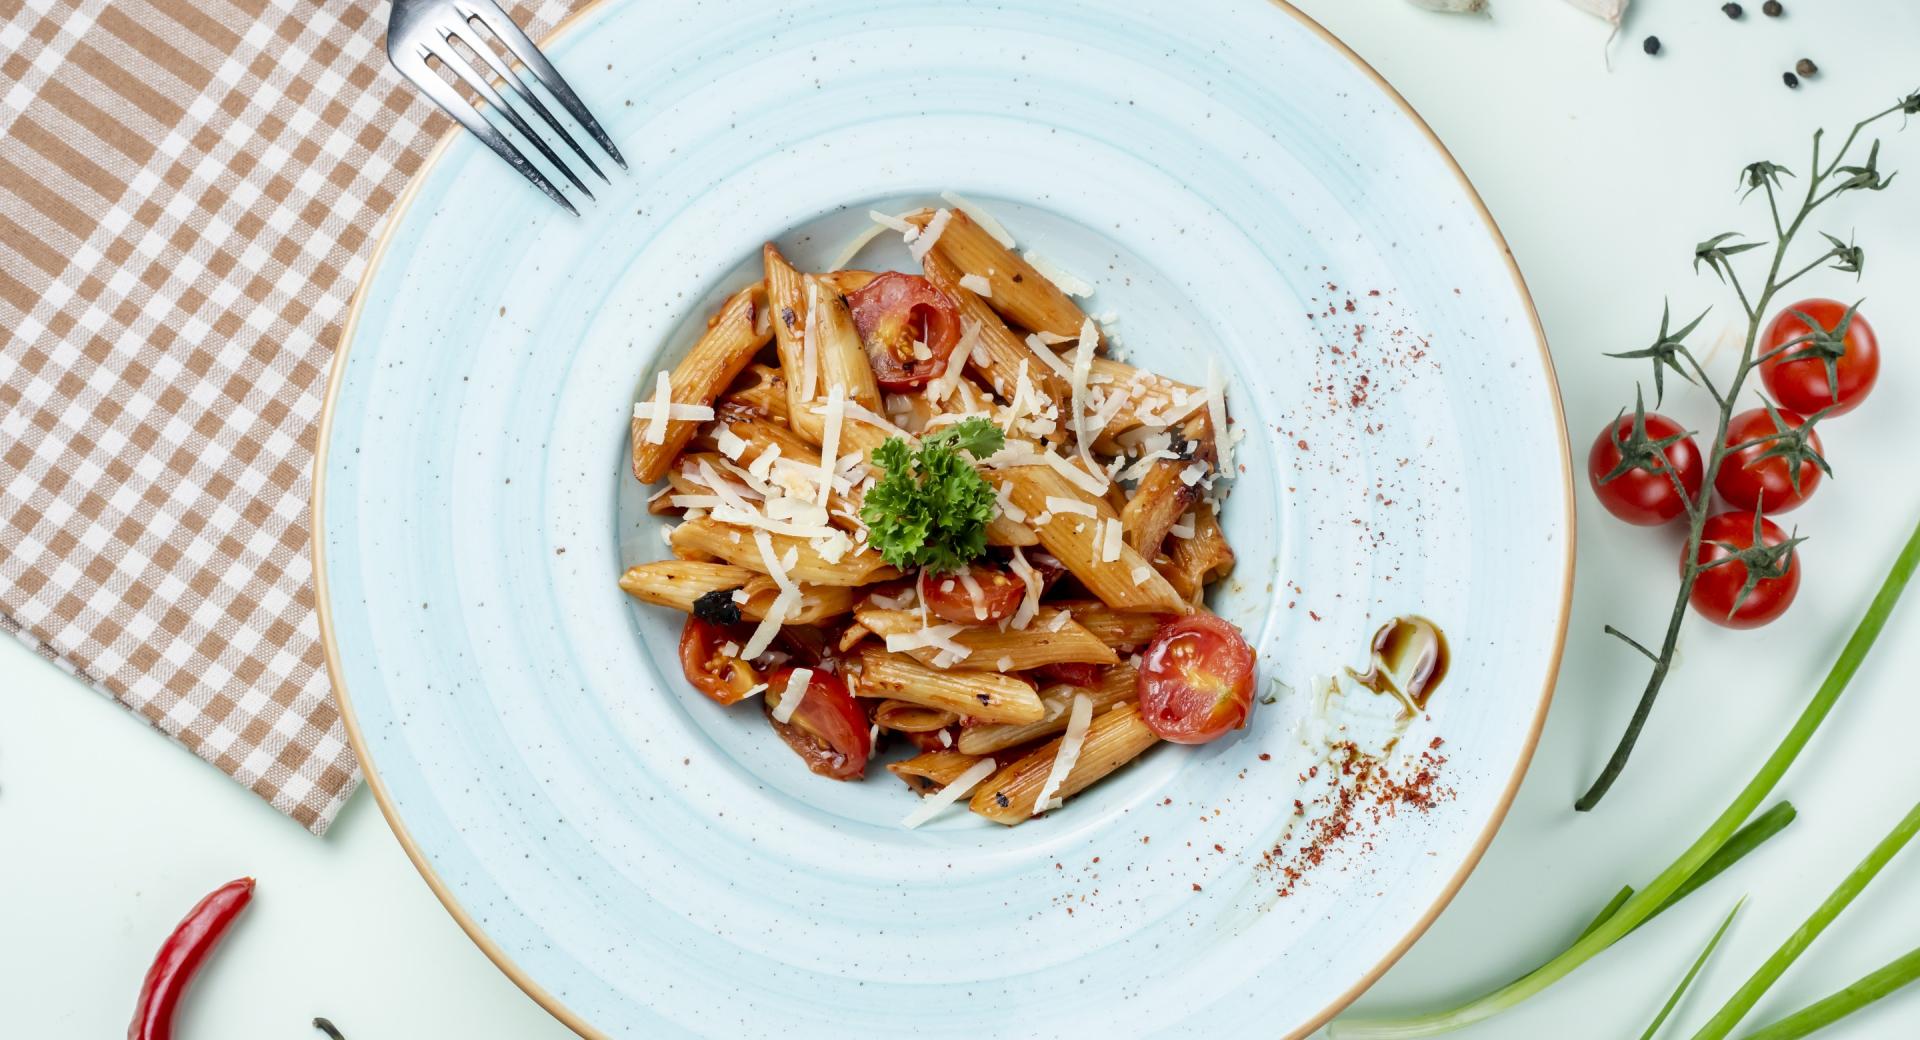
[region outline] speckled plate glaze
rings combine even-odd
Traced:
[[[316,570],[329,665],[372,787],[405,846],[462,925],[520,985],[581,1033],[639,1037],[1303,1035],[1359,993],[1429,924],[1485,848],[1533,749],[1559,655],[1571,574],[1570,472],[1552,373],[1526,291],[1478,198],[1418,118],[1342,46],[1291,10],[1254,0],[949,3],[608,2],[575,19],[548,47],[635,164],[579,220],[565,216],[465,135],[449,139],[413,185],[365,278],[328,392],[314,505]],[[717,299],[757,274],[751,258],[770,236],[803,266],[822,264],[865,224],[865,212],[933,201],[943,188],[983,201],[1030,247],[1098,286],[1089,306],[1135,363],[1198,383],[1210,358],[1227,372],[1243,467],[1225,518],[1240,564],[1213,602],[1257,643],[1263,674],[1304,690],[1309,677],[1362,663],[1370,634],[1387,616],[1420,611],[1452,636],[1454,670],[1402,748],[1445,740],[1439,804],[1375,821],[1282,897],[1281,873],[1321,729],[1303,692],[1259,706],[1246,732],[1201,748],[1161,747],[1050,816],[1007,830],[958,811],[914,832],[898,826],[913,797],[887,775],[839,785],[809,775],[752,710],[724,711],[686,690],[672,655],[680,619],[627,601],[614,578],[665,549],[625,463],[630,402],[688,346]],[[862,262],[905,265],[898,246],[876,245]]]

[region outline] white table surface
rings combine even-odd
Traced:
[[[0,643],[0,1036],[27,1038],[118,1036],[156,943],[199,895],[235,875],[259,877],[258,897],[182,1008],[182,1034],[192,1040],[310,1037],[309,1018],[327,1014],[354,1039],[569,1036],[485,960],[421,882],[363,789],[323,841],[16,644]],[[1529,280],[1553,346],[1578,459],[1644,369],[1599,355],[1650,343],[1665,293],[1688,315],[1714,302],[1702,343],[1731,325],[1732,307],[1711,280],[1689,273],[1692,244],[1720,230],[1761,228],[1764,209],[1735,210],[1735,172],[1760,157],[1800,166],[1813,126],[1841,127],[1920,84],[1920,7],[1909,0],[1788,0],[1788,18],[1727,21],[1711,0],[1640,0],[1608,74],[1600,56],[1605,27],[1552,0],[1497,0],[1494,21],[1424,14],[1396,0],[1303,0],[1300,5],[1353,45],[1424,113],[1487,198]],[[1695,623],[1632,769],[1597,813],[1577,815],[1569,804],[1609,751],[1645,675],[1640,661],[1599,633],[1608,620],[1653,637],[1671,602],[1676,536],[1614,524],[1580,487],[1579,573],[1571,633],[1554,707],[1527,782],[1484,862],[1434,928],[1363,1001],[1371,1009],[1431,1006],[1512,976],[1555,948],[1622,883],[1646,881],[1724,805],[1800,709],[1920,511],[1919,471],[1899,440],[1920,436],[1920,296],[1920,125],[1889,140],[1883,165],[1913,171],[1883,195],[1845,202],[1820,226],[1858,232],[1869,258],[1863,283],[1827,273],[1807,279],[1810,292],[1864,296],[1887,358],[1870,405],[1822,429],[1838,477],[1790,519],[1807,535],[1804,588],[1787,622],[1759,634],[1723,633]],[[1721,914],[1743,892],[1751,901],[1681,1014],[1690,1028],[1716,1007],[1919,795],[1920,590],[1915,591],[1781,791],[1800,807],[1800,821],[1738,869],[1525,1007],[1460,1035],[1484,1038],[1636,1036]],[[1899,858],[1759,1006],[1755,1025],[1825,994],[1920,942],[1920,849]],[[1874,1038],[1920,1034],[1920,990],[1899,994],[1824,1036]],[[1703,392],[1669,388],[1668,410],[1700,425],[1710,418]],[[1806,55],[1824,71],[1794,93],[1778,73]],[[1666,45],[1656,60],[1639,52],[1650,31]]]

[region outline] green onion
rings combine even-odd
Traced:
[[[1743,1040],[1798,1040],[1887,996],[1920,978],[1920,947],[1829,996],[1747,1035]]]
[[[1639,1040],[1654,1040],[1659,1030],[1683,997],[1725,934],[1744,902],[1743,896],[1728,913]]]
[[[1728,842],[1774,788],[1826,718],[1881,631],[1920,560],[1920,527],[1918,523],[1825,680],[1781,742],[1729,805],[1679,857],[1596,928],[1539,969],[1505,987],[1450,1010],[1402,1018],[1337,1020],[1328,1030],[1334,1040],[1399,1040],[1436,1035],[1482,1021],[1510,1008],[1549,987],[1632,930],[1659,909]]]
[[[1920,832],[1920,803],[1916,803],[1896,826],[1871,851],[1807,919],[1754,973],[1713,1017],[1694,1035],[1694,1040],[1723,1040],[1777,979],[1860,893],[1899,851]]]

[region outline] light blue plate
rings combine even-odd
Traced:
[[[1432,919],[1484,849],[1534,746],[1564,631],[1572,545],[1569,470],[1557,396],[1532,307],[1491,222],[1450,160],[1394,94],[1336,43],[1289,10],[1249,0],[1105,3],[665,3],[609,0],[549,46],[634,164],[576,220],[462,135],[416,181],[362,286],[327,401],[314,513],[323,636],[364,767],[398,834],[463,926],[527,990],[581,1032],[640,1037],[1279,1035],[1304,1032],[1358,994]],[[1243,468],[1225,518],[1240,564],[1213,604],[1257,641],[1263,674],[1293,685],[1359,663],[1379,621],[1410,610],[1435,618],[1453,638],[1455,671],[1403,746],[1445,738],[1447,800],[1373,823],[1286,896],[1262,856],[1287,834],[1319,734],[1303,693],[1258,707],[1247,732],[1199,749],[1161,747],[1051,816],[1008,830],[958,811],[914,832],[898,826],[913,797],[886,775],[839,785],[809,775],[752,710],[726,712],[685,689],[672,654],[680,619],[629,602],[614,585],[622,567],[665,555],[624,459],[634,390],[683,351],[718,298],[752,277],[759,243],[773,237],[803,267],[822,264],[865,224],[865,210],[931,202],[946,188],[984,202],[1029,247],[1099,287],[1089,306],[1137,364],[1198,383],[1211,357],[1228,375]],[[875,246],[863,263],[906,266],[898,246]]]

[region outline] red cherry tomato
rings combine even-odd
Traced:
[[[1634,417],[1623,416],[1598,434],[1588,456],[1589,481],[1599,502],[1614,516],[1633,525],[1653,526],[1669,522],[1683,512],[1686,506],[1665,467],[1673,466],[1689,496],[1697,496],[1703,484],[1704,468],[1700,452],[1692,437],[1684,437],[1659,452],[1666,462],[1635,467],[1606,479],[1619,465],[1624,454],[1614,438],[1625,444],[1632,437]],[[1685,432],[1683,427],[1666,417],[1649,411],[1644,418],[1646,438],[1655,442]]]
[[[1823,474],[1817,465],[1803,461],[1791,463],[1784,457],[1763,457],[1776,445],[1770,442],[1752,444],[1726,457],[1716,475],[1715,488],[1726,502],[1749,516],[1757,509],[1769,514],[1781,513],[1796,508],[1810,497],[1819,484]],[[1730,446],[1775,434],[1778,428],[1764,407],[1740,412],[1730,420],[1726,442]],[[1781,408],[1776,412],[1788,427],[1798,429],[1807,422],[1801,414]],[[1817,431],[1809,431],[1809,447],[1818,452],[1821,446]],[[1798,490],[1794,487],[1793,469],[1798,469]]]
[[[1830,384],[1826,359],[1814,343],[1802,343],[1761,364],[1761,375],[1771,395],[1781,406],[1809,416],[1826,408],[1830,414],[1843,414],[1858,406],[1873,388],[1879,372],[1880,352],[1874,331],[1864,317],[1855,312],[1842,339],[1843,351],[1834,361],[1834,379]],[[1761,347],[1767,351],[1814,331],[1794,311],[1808,316],[1829,332],[1836,328],[1848,309],[1836,300],[1815,298],[1801,301],[1781,311],[1767,328]]]
[[[787,724],[772,720],[772,710],[778,706],[795,669],[782,667],[768,676],[765,700],[770,723],[813,773],[844,781],[862,776],[872,750],[868,717],[837,675],[823,670],[813,669],[805,693]]]
[[[946,621],[969,625],[994,623],[1013,616],[1025,596],[1026,584],[1003,568],[976,563],[949,574],[926,574],[922,580],[923,596],[930,612]],[[980,591],[980,601],[977,607],[966,585],[968,577],[976,583]]]
[[[848,298],[854,322],[864,342],[875,378],[882,388],[898,392],[916,390],[944,373],[961,331],[958,312],[951,300],[920,276],[887,271]],[[915,342],[922,344],[929,356],[916,358]]]
[[[686,678],[696,690],[723,705],[737,704],[759,680],[752,666],[746,662],[723,652],[727,643],[734,643],[736,655],[751,637],[752,627],[743,625],[720,625],[689,615],[679,642],[678,655]]]
[[[1735,603],[1749,575],[1747,566],[1737,561],[1707,568],[1698,575],[1690,595],[1690,603],[1704,618],[1729,628],[1751,628],[1765,625],[1785,613],[1795,597],[1800,581],[1799,557],[1795,551],[1788,558],[1784,575],[1759,580],[1736,609]],[[1733,554],[1754,544],[1754,520],[1752,514],[1729,512],[1709,517],[1703,529],[1702,541],[1697,559],[1703,566]],[[1787,541],[1787,535],[1773,522],[1761,520],[1761,543],[1770,547]]]
[[[1034,669],[1034,674],[1047,683],[1062,683],[1078,687],[1090,689],[1097,685],[1104,670],[1104,666],[1090,663],[1055,663],[1040,666]]]
[[[1245,724],[1252,705],[1256,655],[1235,626],[1211,614],[1198,613],[1171,620],[1162,626],[1144,654],[1140,668],[1138,696],[1141,718],[1151,730],[1166,740],[1186,744],[1205,743]]]

